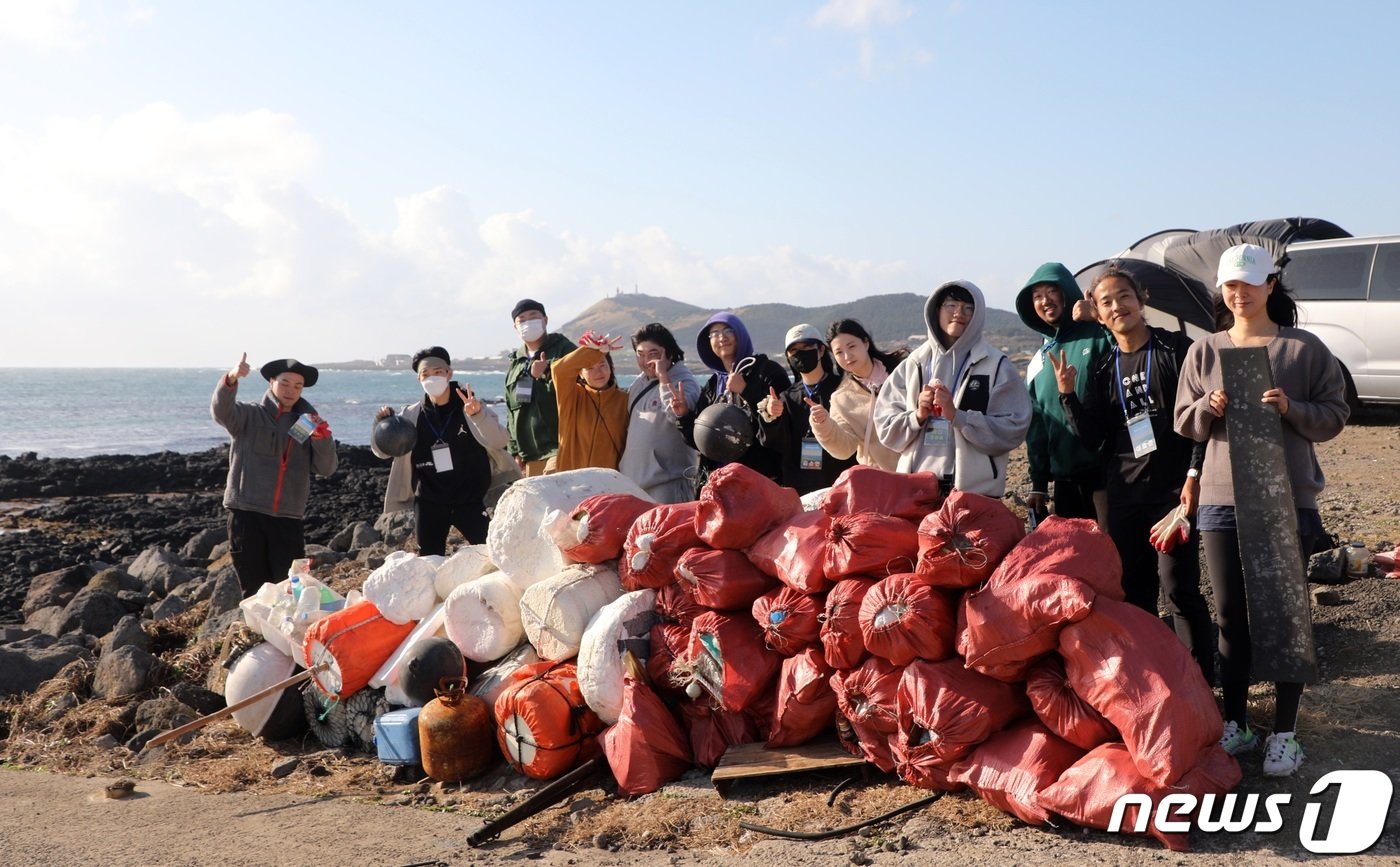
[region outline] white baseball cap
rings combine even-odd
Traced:
[[[785,350],[795,343],[808,341],[822,344],[826,344],[820,332],[811,324],[804,323],[791,327],[786,335],[784,346]]]
[[[1275,271],[1273,254],[1264,247],[1253,244],[1241,244],[1232,247],[1223,252],[1219,261],[1216,286],[1218,288],[1228,281],[1237,280],[1253,285],[1263,285],[1269,276]]]

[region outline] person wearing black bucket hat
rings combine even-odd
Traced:
[[[289,357],[268,362],[259,370],[270,385],[259,403],[237,401],[238,382],[250,374],[245,352],[239,362],[219,379],[211,399],[211,416],[230,434],[230,465],[223,504],[228,511],[230,554],[245,595],[254,594],[263,583],[275,583],[285,577],[293,560],[305,556],[303,521],[312,471],[325,477],[333,474],[339,461],[329,425],[301,393],[318,382],[318,370]]]
[[[555,471],[559,446],[557,398],[550,370],[551,363],[578,348],[563,335],[547,331],[547,318],[543,304],[533,299],[520,299],[511,312],[513,324],[524,345],[512,352],[505,380],[505,394],[508,416],[509,450],[527,476],[536,476]]]

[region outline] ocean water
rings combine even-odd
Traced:
[[[227,434],[210,417],[209,402],[216,382],[226,369],[204,368],[0,368],[0,454],[13,456],[32,451],[44,457],[80,457],[98,454],[147,454],[161,451],[202,452],[227,441]],[[367,445],[375,413],[383,404],[397,407],[423,398],[416,376],[410,371],[366,370],[360,371],[321,370],[318,383],[304,394],[328,422],[338,442]],[[457,380],[469,383],[482,400],[492,404],[503,400],[504,376],[503,372],[457,372]],[[240,400],[260,400],[267,384],[254,372],[240,384]],[[504,423],[504,404],[494,407]]]

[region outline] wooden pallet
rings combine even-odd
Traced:
[[[864,773],[865,760],[846,752],[833,737],[795,747],[768,749],[761,743],[741,744],[729,748],[712,774],[712,784],[723,797],[732,783],[739,780],[784,774],[844,768],[859,769]]]

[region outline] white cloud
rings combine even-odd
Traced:
[[[15,42],[45,49],[80,47],[84,41],[83,28],[77,17],[78,0],[0,0],[0,42]]]
[[[881,292],[917,291],[923,282],[908,265],[810,256],[789,246],[743,256],[706,257],[686,248],[659,226],[596,240],[526,210],[477,217],[464,193],[443,186],[398,197],[390,231],[368,231],[347,206],[313,193],[305,183],[319,163],[319,146],[294,118],[268,110],[190,119],[168,104],[155,104],[118,118],[51,118],[37,132],[0,127],[0,273],[6,274],[8,327],[0,344],[0,365],[33,363],[62,334],[69,363],[105,366],[156,364],[229,364],[245,349],[253,358],[288,354],[319,360],[373,358],[437,341],[460,355],[490,355],[511,344],[507,311],[520,296],[536,297],[560,324],[618,288],[640,290],[709,307],[772,301],[819,305]]]
[[[829,0],[814,13],[809,22],[815,28],[830,28],[858,32],[868,31],[873,24],[894,24],[911,17],[915,8],[901,0]]]

